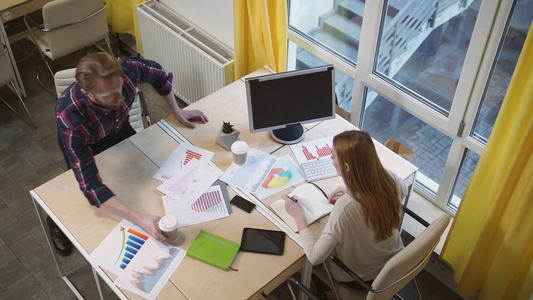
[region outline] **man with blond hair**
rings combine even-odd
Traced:
[[[56,111],[59,144],[68,166],[72,169],[82,191],[91,205],[99,207],[110,213],[130,221],[161,242],[168,243],[168,239],[157,230],[156,225],[161,217],[148,215],[137,212],[123,204],[102,181],[95,162],[94,156],[134,134],[135,131],[128,122],[129,111],[135,98],[137,85],[141,83],[149,83],[163,97],[176,120],[189,127],[195,128],[193,121],[207,122],[208,118],[199,110],[183,110],[179,108],[172,92],[172,73],[167,75],[164,69],[156,62],[144,59],[132,57],[116,58],[102,52],[85,56],[79,62],[76,69],[76,82],[67,88],[58,99]],[[47,218],[50,232],[54,246],[60,255],[69,255],[72,250],[72,244],[51,219]]]

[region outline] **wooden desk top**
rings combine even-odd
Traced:
[[[174,298],[205,299],[243,299],[250,298],[259,299],[262,291],[268,294],[288,277],[303,267],[305,263],[304,252],[295,242],[287,238],[283,256],[269,256],[253,253],[240,252],[232,266],[240,270],[238,272],[221,270],[186,256],[158,298]],[[162,216],[164,211],[160,192],[155,189],[162,183],[152,177],[179,144],[165,133],[159,126],[155,125],[103,152],[95,157],[103,180],[125,204],[139,212]],[[54,219],[84,256],[87,260],[89,255],[116,225],[120,219],[90,205],[80,190],[72,172],[68,171],[35,189],[40,201],[46,212],[52,213]],[[202,229],[240,243],[243,227],[274,229],[277,228],[256,210],[250,214],[234,209],[231,217],[180,228],[178,239],[172,244],[186,251],[198,233]],[[123,291],[127,297],[135,299],[140,298],[129,291]],[[117,279],[113,274],[106,272],[112,280]],[[231,197],[236,193],[228,189]]]

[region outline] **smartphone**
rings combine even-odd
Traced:
[[[249,213],[253,211],[254,208],[255,210],[256,205],[253,203],[249,201],[238,195],[237,195],[229,202],[232,204],[245,211]]]

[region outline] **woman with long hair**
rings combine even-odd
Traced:
[[[366,281],[372,281],[390,258],[404,247],[399,232],[401,220],[402,206],[401,201],[407,193],[406,185],[397,175],[382,166],[369,133],[365,131],[358,131],[354,130],[341,133],[334,137],[333,142],[332,160],[337,172],[343,179],[345,186],[341,186],[334,190],[329,197],[329,202],[334,205],[325,228],[318,239],[313,234],[308,227],[301,205],[297,202],[291,200],[288,196],[284,196],[286,210],[295,219],[303,247],[307,257],[312,264],[316,265],[324,262],[330,253],[338,258],[357,274]],[[327,264],[335,280],[345,282],[358,286],[349,275],[333,264]],[[292,196],[297,199],[297,195]]]

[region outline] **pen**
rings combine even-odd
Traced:
[[[291,200],[296,203],[299,201],[297,199],[292,197],[288,196],[290,200],[291,198]]]

